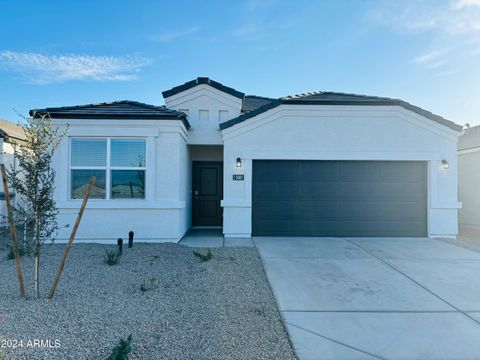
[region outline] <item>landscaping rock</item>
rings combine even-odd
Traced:
[[[2,359],[105,359],[120,339],[133,335],[131,359],[294,359],[295,357],[255,248],[212,248],[213,259],[202,262],[193,254],[192,249],[176,244],[138,244],[131,249],[125,248],[118,265],[109,266],[103,260],[105,248],[115,251],[116,245],[74,244],[68,259],[54,299],[46,299],[55,272],[64,250],[64,245],[44,245],[41,261],[41,283],[42,299],[20,300],[14,262],[6,259],[6,249],[0,249],[0,339],[23,341],[23,347],[5,349]],[[32,258],[22,257],[28,289],[32,295]],[[58,348],[27,347],[27,342],[35,339],[61,343]],[[208,249],[196,249],[206,255]]]

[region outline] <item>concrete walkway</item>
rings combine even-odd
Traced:
[[[297,354],[301,360],[333,359],[337,360],[348,359],[480,359],[480,254],[457,246],[431,239],[386,238],[253,238],[263,262],[266,273]]]
[[[191,229],[182,239],[179,244],[191,247],[209,248],[224,247],[254,247],[253,243],[251,239],[239,238],[224,238],[223,234],[222,229]]]

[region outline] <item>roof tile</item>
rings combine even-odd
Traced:
[[[370,96],[364,95],[322,91],[287,96],[273,100],[248,112],[245,112],[236,118],[224,122],[220,124],[220,130],[225,129],[283,104],[292,105],[339,105],[356,106],[360,105],[367,106],[399,106],[404,108],[452,129],[458,131],[462,131],[462,126],[435,114],[416,106],[402,100],[385,97]]]
[[[121,100],[123,101],[108,102],[93,104],[59,107],[53,107],[41,109],[33,109],[29,111],[30,115],[38,117],[42,115],[49,114],[51,118],[80,119],[124,119],[181,120],[188,129],[190,126],[186,118],[186,114],[175,110],[169,109],[164,106],[156,106],[129,100]]]
[[[243,99],[245,94],[234,89],[226,86],[207,77],[198,77],[195,79],[187,82],[183,84],[162,92],[163,97],[167,98],[187,90],[201,84],[206,84],[221,91],[231,95],[238,98]]]

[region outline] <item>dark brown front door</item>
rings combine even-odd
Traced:
[[[193,195],[192,204],[193,211],[192,218],[192,226],[222,226],[222,209],[220,204],[223,194],[223,163],[219,162],[193,162],[192,187],[192,197]]]

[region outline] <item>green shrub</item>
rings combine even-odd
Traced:
[[[12,246],[9,246],[9,250],[7,254],[7,259],[10,260],[15,259],[15,255],[14,250]],[[26,255],[26,251],[24,247],[25,246],[18,246],[17,249],[18,247],[19,256],[21,257],[25,255]]]
[[[120,339],[118,344],[112,349],[112,353],[111,354],[106,360],[128,360],[129,358],[129,354],[131,351],[131,349],[132,335],[129,335],[127,339],[128,340]]]
[[[193,253],[196,256],[202,261],[200,262],[206,262],[212,259],[213,257],[213,255],[210,249],[209,248],[206,255],[205,255],[194,250]]]
[[[105,249],[104,262],[109,265],[111,266],[115,265],[119,262],[120,258],[121,255],[115,251],[110,251]]]

